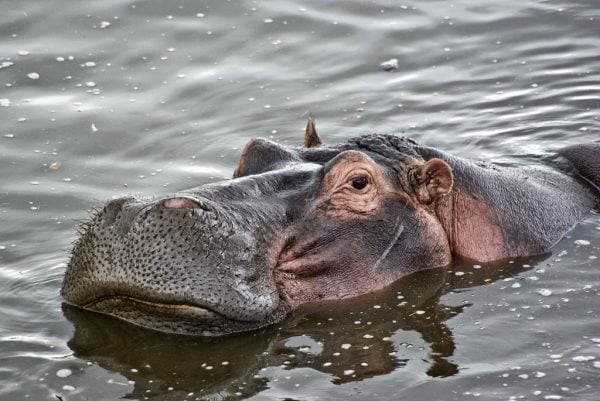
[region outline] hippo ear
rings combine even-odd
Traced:
[[[447,194],[452,190],[453,184],[453,175],[451,167],[444,161],[437,158],[432,158],[424,164],[416,169],[411,171],[410,176],[410,181],[419,201],[424,204],[430,204],[438,198]]]
[[[317,132],[315,126],[312,116],[309,116],[306,128],[304,142],[304,146],[307,148],[316,147],[322,145],[322,141]]]

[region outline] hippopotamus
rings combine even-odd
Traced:
[[[83,225],[65,273],[61,294],[68,304],[113,316],[144,327],[167,332],[212,336],[250,330],[278,322],[303,305],[326,300],[340,300],[378,291],[413,272],[447,266],[457,257],[481,263],[547,253],[571,228],[597,206],[600,184],[600,144],[576,145],[561,149],[544,166],[514,167],[463,159],[405,137],[388,134],[370,134],[352,138],[345,143],[326,145],[316,131],[313,119],[308,120],[303,147],[285,146],[266,139],[252,139],[243,150],[232,179],[153,198],[123,197],[110,201]]]

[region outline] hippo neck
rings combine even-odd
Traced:
[[[443,158],[452,168],[454,175],[454,186],[451,193],[437,200],[432,207],[446,233],[453,254],[483,262],[526,255],[545,253],[575,224],[593,207],[593,200],[585,189],[565,176],[549,170],[533,169],[526,171],[486,164],[477,164],[451,156],[430,148],[421,149],[421,153],[426,160],[433,157]],[[570,188],[569,193],[565,193],[564,188]]]

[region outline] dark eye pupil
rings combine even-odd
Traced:
[[[368,184],[368,178],[363,176],[355,178],[352,181],[352,185],[355,189],[360,190],[365,188]]]

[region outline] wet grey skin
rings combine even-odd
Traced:
[[[366,135],[338,145],[323,146],[310,121],[304,148],[282,146],[264,139],[255,139],[246,146],[233,179],[151,199],[129,197],[111,200],[83,226],[66,271],[61,293],[68,304],[119,318],[138,325],[160,331],[211,336],[255,329],[278,322],[302,302],[345,298],[376,290],[412,272],[448,264],[453,252],[451,239],[437,238],[423,223],[422,214],[409,201],[394,199],[382,201],[379,212],[368,218],[334,218],[322,209],[328,204],[315,202],[321,197],[326,175],[351,152],[365,154],[381,168],[384,181],[414,197],[410,185],[414,161],[443,157],[455,172],[455,190],[468,190],[477,198],[501,199],[508,204],[514,191],[495,187],[499,180],[486,178],[499,174],[497,167],[476,165],[394,135]],[[520,189],[514,197],[531,198],[531,203],[548,202],[547,210],[526,210],[534,208],[520,200],[514,215],[499,217],[498,224],[510,227],[510,235],[524,242],[513,246],[531,253],[545,252],[594,206],[595,196],[592,190],[569,176],[553,172],[531,174],[532,180],[551,184],[552,191],[536,192],[538,187],[507,172],[503,177]],[[296,243],[307,243],[307,250],[298,253],[298,257],[318,255],[318,263],[308,263],[305,271],[283,274],[277,271],[285,251],[292,255]],[[578,161],[591,159],[599,147],[578,149],[573,159]],[[345,288],[337,284],[345,279],[343,268],[348,268],[349,275],[361,272],[356,280]],[[593,166],[586,178],[597,185],[600,172]],[[513,218],[535,229],[516,230]],[[566,190],[569,195],[558,200],[544,198],[557,196]],[[321,276],[328,284],[321,289],[318,282]],[[497,199],[489,204],[507,206]],[[305,297],[305,286],[312,291]]]

